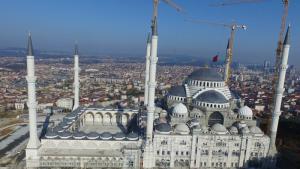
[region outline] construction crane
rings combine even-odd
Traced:
[[[237,5],[247,3],[251,3],[262,2],[266,0],[230,0],[232,1],[227,1],[218,3],[212,4],[209,6],[218,7],[222,6]]]
[[[219,26],[222,26],[230,29],[230,36],[228,44],[228,48],[226,54],[226,61],[225,74],[224,78],[226,83],[228,83],[229,78],[231,73],[231,68],[230,68],[232,61],[233,42],[234,40],[235,32],[237,29],[241,29],[246,30],[247,28],[247,26],[245,25],[241,25],[233,23],[231,24],[217,23],[208,21],[196,20],[186,19],[186,21],[196,23],[203,24],[201,23],[207,24]]]
[[[281,19],[281,24],[280,29],[279,38],[276,51],[276,55],[275,68],[273,82],[274,87],[273,88],[274,93],[275,95],[275,90],[276,86],[275,85],[278,78],[279,66],[281,59],[283,45],[283,41],[284,35],[286,24],[286,20],[288,13],[288,7],[289,1],[287,0],[282,0],[283,4],[284,4],[284,8],[283,13]]]
[[[270,98],[270,110],[271,110],[267,116],[267,133],[269,134],[272,121],[272,116],[271,116],[275,106],[274,107],[275,102],[276,86],[277,82],[276,84],[277,80],[278,82],[280,64],[282,56],[283,44],[284,35],[286,24],[286,19],[288,15],[288,10],[289,0],[282,0],[284,9],[283,8],[283,13],[281,17],[281,23],[280,28],[279,39],[277,45],[276,53],[276,57],[274,69],[274,73],[272,83],[273,85],[272,90],[272,94]]]
[[[162,1],[170,6],[176,10],[177,12],[184,13],[184,12],[183,8],[182,8],[171,0],[161,0]],[[154,25],[154,21],[157,19],[158,13],[158,5],[160,0],[154,0],[153,1],[153,6],[154,4],[153,11],[152,22],[152,26]]]

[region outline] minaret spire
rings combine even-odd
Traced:
[[[157,18],[155,17],[153,22],[152,29],[151,51],[149,74],[149,92],[148,101],[147,112],[148,110],[147,119],[147,129],[146,136],[148,141],[152,142],[153,128],[154,113],[155,107],[155,97],[156,77],[156,69],[158,57],[157,56],[158,43],[157,24]]]
[[[79,90],[80,86],[79,79],[79,70],[80,72],[79,63],[78,45],[76,41],[75,45],[74,50],[74,103],[73,110],[77,109],[79,106]]]
[[[289,25],[286,32],[285,39],[283,45],[283,50],[281,60],[281,64],[279,70],[279,78],[277,82],[275,97],[274,104],[275,102],[274,110],[272,118],[272,122],[270,130],[270,142],[269,155],[272,156],[277,153],[276,147],[276,143],[275,145],[277,132],[278,127],[279,117],[281,114],[281,106],[284,89],[284,85],[286,73],[288,59],[290,46],[290,25]]]
[[[33,50],[32,40],[31,36],[31,32],[29,32],[28,35],[28,43],[27,52],[27,56],[33,56],[34,55]]]
[[[151,47],[151,36],[149,32],[148,34],[147,40],[146,55],[146,62],[145,66],[146,64],[145,73],[145,81],[144,98],[144,104],[146,107],[148,103],[149,87],[149,75],[150,63]]]
[[[37,119],[36,121],[37,116],[36,109],[37,109],[36,92],[36,82],[35,69],[33,51],[33,47],[32,42],[31,35],[29,32],[28,39],[28,50],[26,62],[27,62],[27,74],[26,78],[28,87],[28,99],[27,103],[29,116],[29,132],[30,134],[29,139],[26,150],[26,158],[36,159],[38,155],[38,149],[40,145],[40,141],[38,137],[37,130]]]
[[[76,40],[74,50],[74,55],[78,55],[78,44]]]

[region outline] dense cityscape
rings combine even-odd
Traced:
[[[144,99],[144,70],[145,65],[142,63],[110,63],[79,64],[81,68],[80,79],[81,91],[80,104],[88,106],[91,105],[101,105],[128,106],[134,108]],[[45,119],[49,114],[62,115],[72,110],[73,102],[73,68],[72,60],[68,63],[63,64],[60,59],[53,58],[48,60],[42,59],[38,60],[36,68],[37,72],[38,80],[37,84],[38,116]],[[272,86],[273,68],[267,60],[263,63],[254,65],[246,65],[238,64],[232,76],[230,89],[241,96],[245,100],[245,104],[250,106],[255,114],[255,117],[261,121],[262,125],[266,130],[267,119],[270,118],[270,103],[272,99]],[[26,104],[27,96],[25,75],[26,75],[24,59],[19,57],[1,57],[1,91],[1,102],[0,106],[1,120],[1,128],[15,124],[20,124],[28,120],[22,117],[29,113]],[[291,133],[286,133],[289,128],[298,128],[300,119],[300,81],[299,72],[291,65],[288,70],[288,74],[285,87],[286,89],[284,100],[282,106],[282,111],[281,121],[282,125],[280,137],[278,143],[283,151],[293,157],[290,158],[295,159],[299,158],[300,146],[293,143],[300,138],[299,133],[295,130]],[[194,70],[200,67],[194,66],[190,66],[174,65],[170,66],[158,65],[158,79],[157,94],[161,97],[174,85],[178,85]],[[23,150],[25,142],[21,143],[17,138],[6,144],[11,144],[18,143],[17,148],[11,147],[8,149],[2,148],[1,153],[1,166],[10,166]],[[11,126],[1,131],[1,138],[3,139],[21,129],[15,126]],[[299,165],[299,161],[296,160],[294,165]],[[19,65],[17,68],[10,65]],[[294,126],[288,123],[292,123],[296,126]],[[220,66],[218,69],[223,70]],[[26,132],[19,136],[23,136]]]

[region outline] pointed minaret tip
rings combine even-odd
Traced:
[[[152,34],[148,33],[147,40],[147,44],[150,44],[151,42],[151,35]]]
[[[157,30],[157,18],[155,17],[152,24],[152,35],[158,35]]]
[[[33,47],[32,43],[31,32],[29,32],[28,35],[28,43],[27,52],[27,56],[33,56]]]
[[[229,49],[230,38],[229,40],[228,38],[227,48],[225,49]]]
[[[74,55],[78,55],[78,45],[77,41],[75,42]]]
[[[289,24],[287,29],[284,41],[283,45],[284,44],[285,45],[289,45],[290,43],[290,29],[291,25]]]

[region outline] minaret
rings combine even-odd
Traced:
[[[272,122],[270,130],[270,145],[269,154],[272,155],[275,153],[276,153],[276,144],[275,146],[277,131],[279,119],[280,114],[281,116],[281,106],[284,89],[284,85],[286,72],[288,59],[290,46],[290,26],[288,26],[283,45],[283,48],[281,64],[279,70],[279,78],[277,83],[276,93],[274,103],[275,103],[274,110],[272,118]]]
[[[145,76],[145,82],[144,97],[144,105],[147,106],[148,102],[149,86],[148,88],[149,84],[148,86],[149,80],[149,76],[150,62],[151,46],[151,37],[149,32],[147,40],[146,55],[146,61]]]
[[[226,51],[226,56],[225,67],[224,76],[224,80],[227,81],[229,77],[228,78],[229,74],[230,62],[229,54],[230,56],[230,44],[229,46],[230,40],[228,40]]]
[[[28,88],[28,100],[27,104],[29,113],[29,131],[30,135],[26,150],[26,158],[30,157],[34,158],[33,157],[37,156],[37,149],[39,148],[40,144],[40,143],[37,132],[37,122],[36,117],[37,119],[36,108],[37,104],[36,97],[36,81],[35,70],[33,48],[31,36],[29,32],[28,43],[27,64],[27,77],[26,77]]]
[[[80,70],[79,65],[79,61],[78,46],[76,42],[74,50],[74,103],[73,110],[77,109],[79,106],[79,90],[80,86],[79,79],[79,72]]]
[[[155,17],[154,20],[152,27],[152,31],[151,50],[150,64],[149,83],[148,103],[147,110],[148,111],[147,118],[147,130],[146,134],[147,136],[147,140],[152,141],[153,126],[153,122],[155,106],[155,97],[156,77],[156,66],[158,58],[157,55],[158,36],[157,31],[157,20]]]

